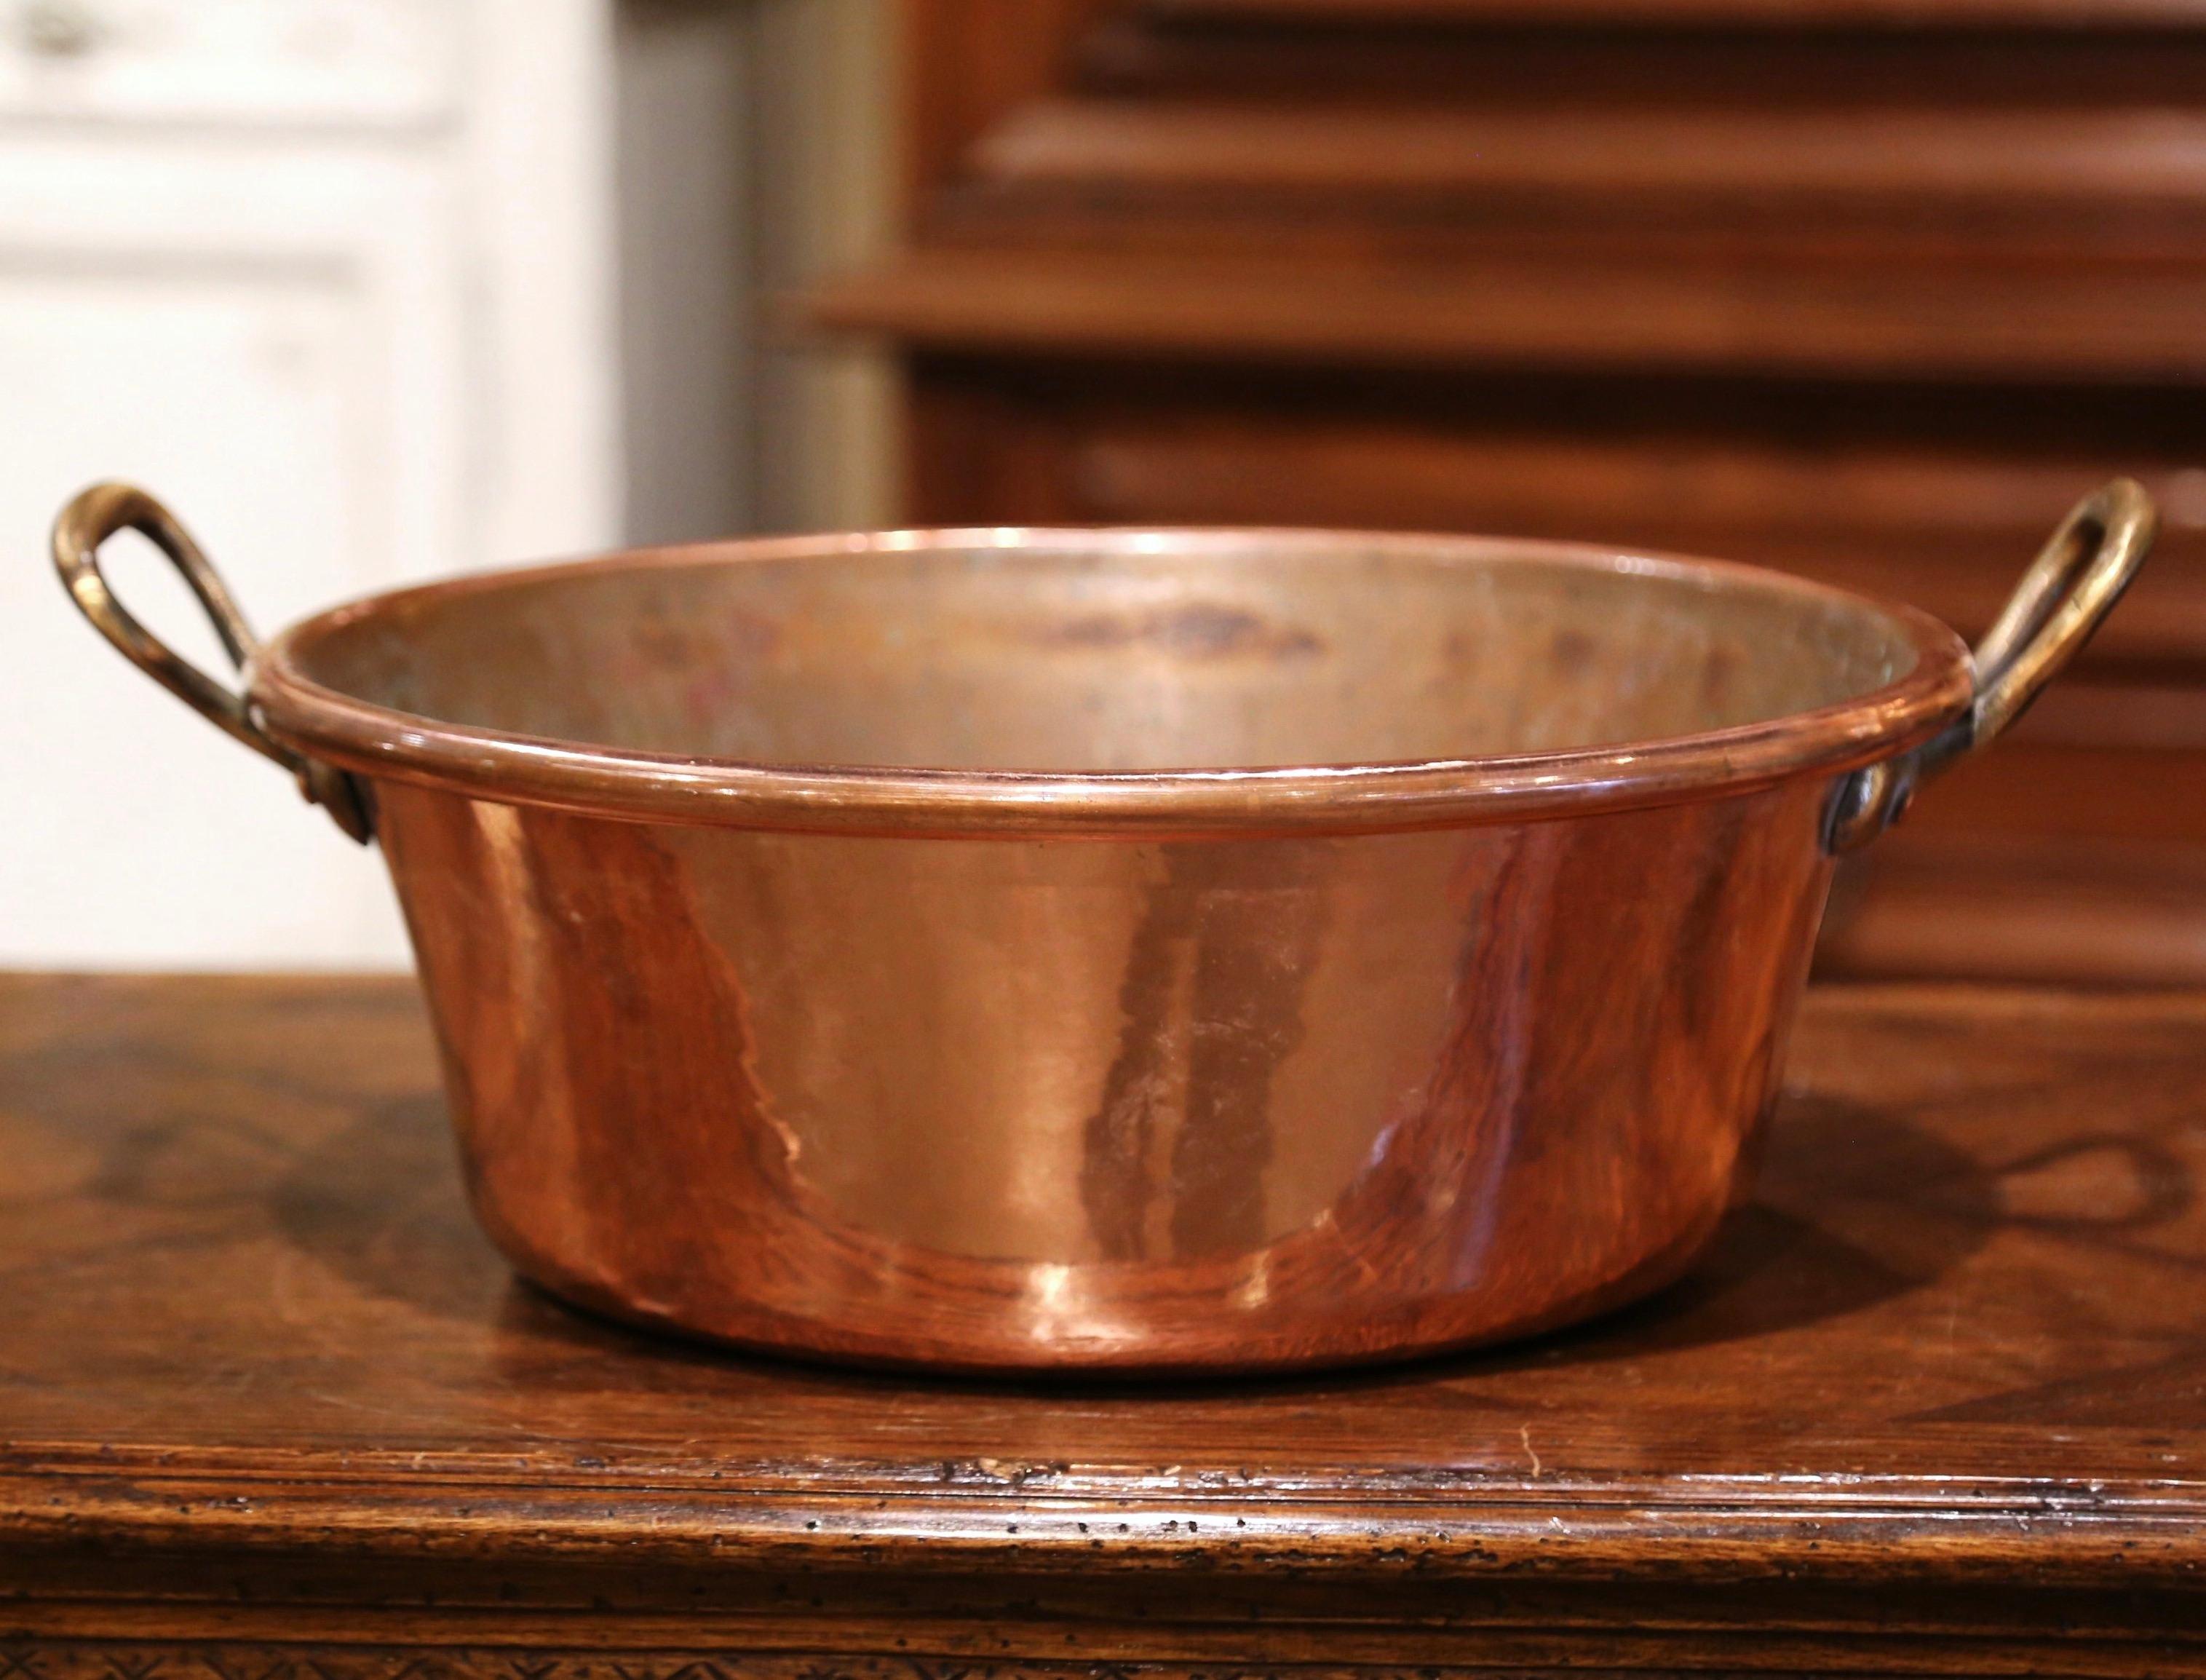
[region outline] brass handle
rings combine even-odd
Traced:
[[[270,736],[260,726],[244,695],[221,684],[150,633],[116,599],[99,566],[98,550],[110,538],[128,527],[146,536],[181,574],[206,612],[231,661],[242,671],[260,646],[222,580],[193,539],[170,511],[147,492],[126,484],[110,482],[95,485],[73,498],[57,517],[51,537],[54,562],[63,582],[86,619],[133,663],[230,736],[293,772],[307,800],[323,807],[344,833],[364,843],[373,828],[365,789],[345,772],[295,751]]]
[[[1993,625],[1973,651],[1976,689],[1973,704],[1961,718],[1913,752],[1847,774],[1834,791],[1827,819],[1826,843],[1833,853],[1850,852],[1874,838],[1903,814],[1919,784],[1993,740],[2018,718],[2049,681],[2082,649],[2131,583],[2150,549],[2159,525],[2155,509],[2142,486],[2125,477],[2103,486],[2074,507],[2042,550]]]

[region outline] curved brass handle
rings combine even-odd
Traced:
[[[1977,693],[1968,713],[1913,752],[1850,773],[1836,788],[1827,816],[1826,844],[1833,854],[1851,851],[1873,839],[1902,815],[1920,783],[1994,739],[2018,718],[2049,681],[2081,650],[2131,581],[2149,552],[2158,528],[2157,513],[2143,486],[2125,477],[2103,486],[2074,507],[2042,550],[1993,625],[1973,651]]]
[[[126,484],[110,482],[94,485],[72,499],[57,517],[52,533],[53,560],[66,587],[86,617],[133,663],[230,736],[293,772],[306,799],[324,807],[344,833],[365,843],[373,830],[365,789],[345,772],[292,750],[263,731],[244,695],[217,682],[146,630],[114,597],[99,567],[98,549],[125,527],[137,530],[152,540],[189,585],[234,664],[242,670],[259,645],[224,582],[198,545],[170,512],[147,492]]]

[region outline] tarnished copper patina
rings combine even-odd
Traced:
[[[1927,774],[1998,733],[2091,632],[2150,544],[2150,505],[2123,480],[2077,509],[1976,654],[1925,615],[1749,568],[1525,542],[1303,532],[973,530],[807,537],[653,551],[402,590],[321,614],[259,648],[189,539],[142,491],[99,486],[63,514],[55,551],[78,603],[125,652],[385,849],[437,1021],[468,1182],[483,1224],[523,1274],[572,1301],[655,1327],[837,1357],[978,1368],[1254,1369],[1393,1357],[1556,1326],[1641,1294],[1690,1266],[1746,1183],[1836,854],[1874,837]],[[179,662],[107,594],[96,552],[122,526],[143,529],[184,569],[250,679],[239,696]]]

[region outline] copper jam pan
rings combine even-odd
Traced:
[[[54,551],[79,605],[123,652],[232,735],[287,767],[349,834],[384,847],[432,1009],[469,1190],[484,1228],[521,1272],[562,1298],[643,1325],[771,1349],[968,1369],[1247,1370],[1375,1360],[1521,1335],[1626,1302],[1690,1266],[1746,1187],[1836,855],[1875,837],[1926,777],[2006,728],[2114,604],[2152,540],[2150,503],[2120,480],[2075,510],[1976,652],[1923,613],[1747,567],[1529,542],[1296,531],[985,529],[819,536],[648,551],[396,591],[312,617],[262,646],[176,520],[140,490],[96,486],[61,515]],[[247,680],[236,693],[175,657],[108,593],[98,551],[124,527],[148,535],[184,573]]]

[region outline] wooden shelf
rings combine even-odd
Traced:
[[[2206,986],[2206,857],[2194,843],[2109,842],[2102,837],[1979,834],[1959,836],[1895,834],[1863,862],[1860,879],[1837,893],[1816,972],[1824,977],[1937,977],[1960,967],[1987,980],[2131,986]]]
[[[1278,23],[1429,24],[1484,27],[1596,27],[1638,25],[1676,28],[1718,27],[1774,31],[1867,27],[1907,29],[1951,27],[2062,31],[2171,28],[2206,23],[2206,6],[2197,0],[1145,0],[1146,9],[1161,17]]]
[[[1369,219],[1405,197],[1447,206],[1466,220],[1491,219],[1505,206],[1556,221],[1580,220],[1591,206],[1651,222],[1695,204],[1810,224],[1833,206],[1920,223],[1959,217],[2024,219],[2049,244],[2062,218],[2100,229],[2119,211],[2179,218],[2197,247],[2206,215],[2206,111],[2027,108],[1929,110],[1850,106],[1712,109],[1457,108],[1419,103],[1397,107],[1297,107],[1283,102],[1047,98],[1024,105],[980,140],[967,160],[970,176],[983,181],[1082,193],[1281,194],[1299,211],[1314,197]],[[1960,247],[1965,232],[1948,224],[1943,237]]]
[[[1868,266],[1593,269],[1565,264],[1284,263],[1259,252],[1232,258],[1174,259],[1109,251],[991,247],[911,249],[885,266],[824,286],[808,304],[812,320],[828,330],[870,331],[918,349],[1344,363],[1688,370],[1771,375],[2183,384],[2206,379],[2206,290],[2190,269],[2072,265],[1918,272]]]

